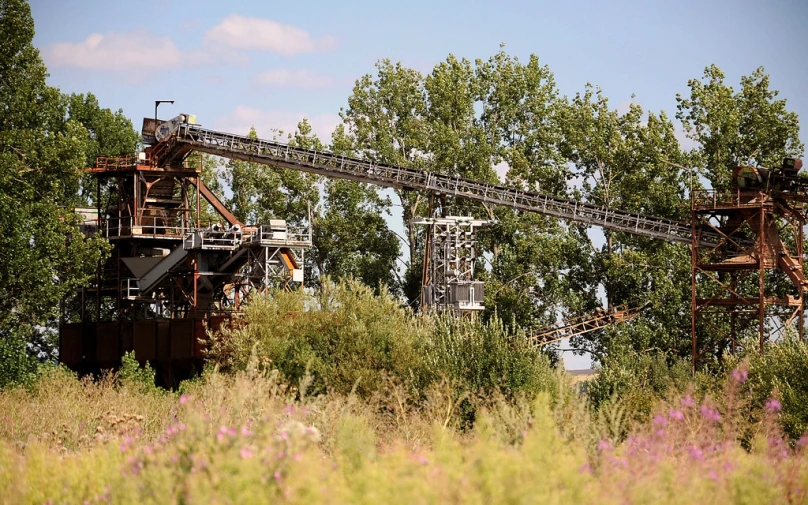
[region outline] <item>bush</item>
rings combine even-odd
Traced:
[[[632,420],[648,420],[654,405],[672,391],[682,392],[691,384],[692,376],[690,362],[680,359],[669,359],[665,354],[657,353],[633,353],[625,355],[616,354],[605,358],[596,377],[587,383],[587,393],[594,407],[598,408],[610,401],[620,401]]]
[[[118,380],[125,384],[129,384],[144,390],[152,390],[155,386],[155,371],[150,366],[147,361],[142,368],[137,360],[134,351],[130,351],[125,353],[122,359],[121,366],[118,372]]]
[[[393,383],[403,384],[412,395],[419,396],[432,384],[445,379],[462,391],[482,393],[500,390],[510,395],[522,392],[533,393],[550,388],[555,382],[548,360],[524,343],[524,339],[509,338],[503,325],[495,320],[488,324],[455,318],[416,317],[384,290],[379,296],[359,282],[345,281],[335,284],[325,281],[318,295],[310,295],[301,291],[290,293],[281,292],[252,300],[241,323],[224,331],[219,345],[213,350],[223,370],[244,370],[253,354],[266,366],[277,367],[290,382],[296,383],[309,376],[308,392],[312,394],[330,393],[347,394],[352,392],[366,398]]]
[[[750,412],[750,417],[754,420],[761,418],[766,402],[774,395],[782,405],[780,420],[784,430],[795,441],[808,432],[808,343],[794,338],[790,338],[769,344],[763,354],[756,350],[749,354],[749,378],[747,385],[753,411]]]
[[[40,370],[41,364],[28,350],[27,345],[25,341],[12,335],[2,335],[0,338],[0,389],[29,384],[35,381]]]

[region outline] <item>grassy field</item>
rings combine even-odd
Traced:
[[[791,445],[781,434],[777,419],[780,406],[774,398],[767,404],[767,416],[754,426],[743,421],[742,402],[732,405],[733,388],[747,378],[730,379],[725,401],[720,407],[687,394],[659,401],[649,422],[631,423],[619,401],[594,412],[561,374],[556,391],[508,400],[497,396],[475,401],[474,423],[464,423],[460,400],[446,382],[432,385],[427,401],[417,403],[393,380],[372,398],[333,394],[307,396],[305,382],[295,387],[285,385],[276,371],[253,366],[229,375],[213,372],[175,393],[163,392],[134,380],[111,377],[95,382],[79,380],[62,370],[50,370],[31,386],[0,392],[0,504],[123,503],[733,503],[805,503],[808,498],[808,464],[802,439]]]

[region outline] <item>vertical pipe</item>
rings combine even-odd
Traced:
[[[765,351],[764,350],[765,322],[765,263],[764,258],[766,241],[765,226],[765,209],[762,203],[760,207],[759,227],[759,287],[759,306],[758,310],[759,320],[759,343],[761,352]]]

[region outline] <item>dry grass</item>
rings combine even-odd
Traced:
[[[714,412],[710,403],[698,404],[686,396],[658,404],[655,418],[646,425],[626,426],[619,403],[605,407],[597,417],[561,377],[557,394],[515,399],[458,397],[450,383],[434,384],[426,393],[427,401],[413,402],[404,388],[390,380],[374,398],[362,400],[353,395],[307,396],[305,383],[287,387],[275,372],[251,367],[235,375],[211,374],[179,394],[159,392],[109,378],[96,382],[80,381],[60,371],[47,374],[31,390],[0,391],[0,503],[459,503],[805,503],[808,486],[808,461],[801,447],[788,448],[775,421],[776,412],[752,429],[752,451],[746,451],[737,443],[739,402]],[[477,406],[474,426],[464,425],[463,402]]]

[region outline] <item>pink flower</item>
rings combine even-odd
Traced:
[[[699,461],[703,460],[704,456],[703,455],[703,451],[695,445],[691,445],[688,451],[692,459],[699,460]]]
[[[668,422],[668,421],[664,416],[660,415],[655,415],[652,421],[654,425],[661,426],[667,426]]]
[[[686,395],[686,396],[682,398],[680,402],[682,406],[686,408],[690,408],[695,407],[696,403],[690,395]]]
[[[186,395],[181,395],[179,399],[179,403],[182,405],[186,404],[188,400],[188,396]]]
[[[765,405],[766,410],[773,413],[777,413],[782,410],[782,406],[780,401],[775,398],[770,398]]]
[[[684,415],[680,410],[674,409],[670,409],[668,414],[669,418],[673,420],[680,421],[684,420]]]
[[[273,476],[275,480],[279,481],[281,478],[281,473],[278,471],[276,471]]]
[[[748,378],[748,370],[740,368],[732,370],[731,377],[733,382],[737,384],[742,384],[746,382]]]
[[[808,446],[808,434],[804,434],[796,443],[798,447],[803,448],[807,446]]]
[[[721,419],[721,415],[717,410],[706,405],[702,405],[700,410],[702,415],[706,420],[714,422],[719,422]]]
[[[249,447],[245,446],[240,451],[240,455],[242,459],[249,459],[253,457],[253,453]]]
[[[602,452],[607,451],[612,449],[611,444],[609,441],[605,440],[600,440],[597,445],[597,449]]]

